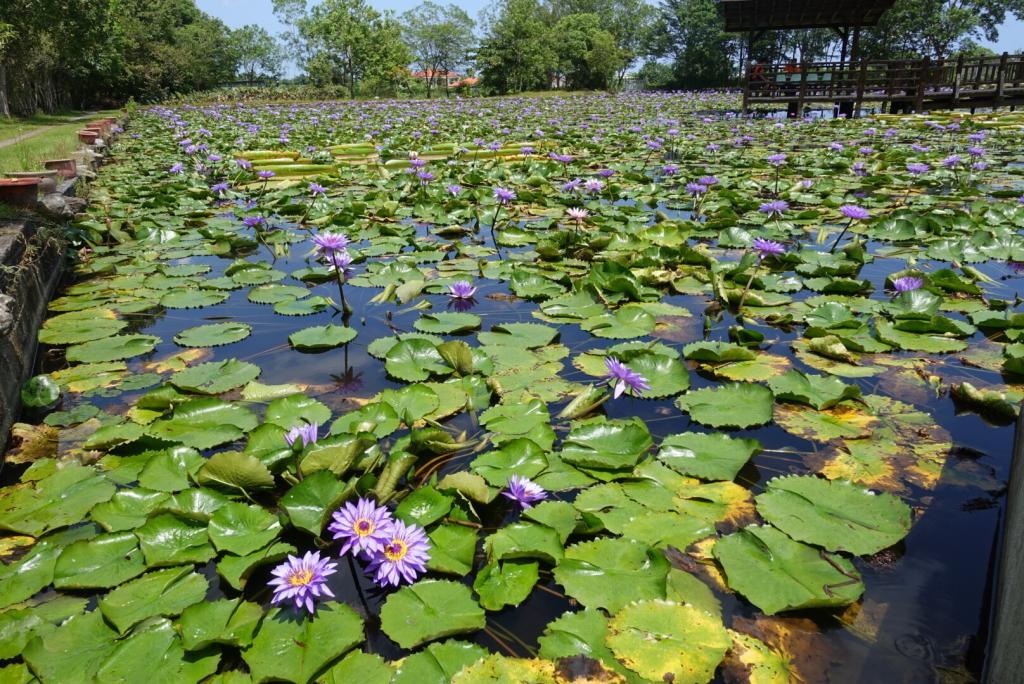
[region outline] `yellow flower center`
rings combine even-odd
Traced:
[[[290,575],[289,580],[290,585],[295,586],[304,586],[310,584],[313,578],[313,571],[306,569],[308,570],[303,570],[294,572]]]
[[[395,539],[390,542],[384,549],[384,554],[387,559],[393,562],[401,560],[406,555],[408,548],[405,542],[401,540]]]
[[[366,536],[373,533],[375,529],[373,522],[365,518],[360,518],[356,520],[353,528],[357,535],[362,536]]]

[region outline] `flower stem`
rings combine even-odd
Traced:
[[[371,616],[371,612],[363,592],[352,553],[346,554],[352,578],[354,584],[367,617]],[[369,646],[369,641],[367,641],[367,645]]]
[[[752,271],[750,276],[743,290],[736,311],[741,312],[746,296],[752,284],[752,282],[756,275],[761,261],[759,260]]]
[[[852,225],[854,221],[852,218],[847,225],[842,231],[828,252],[833,253],[841,240]]]

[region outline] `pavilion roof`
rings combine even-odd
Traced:
[[[894,5],[895,0],[719,0],[719,7],[725,19],[725,29],[730,32],[809,28],[839,28],[875,25],[883,13]]]

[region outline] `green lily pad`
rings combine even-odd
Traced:
[[[742,594],[769,616],[781,611],[815,607],[843,606],[857,601],[864,589],[859,574],[851,563],[840,555],[823,553],[818,549],[791,539],[774,527],[753,525],[718,540],[713,549],[716,558],[723,567],[729,587]]]
[[[661,443],[657,457],[663,463],[679,473],[708,480],[732,480],[749,459],[761,450],[762,446],[756,439],[733,438],[721,433],[684,433],[666,437]]]
[[[861,486],[845,481],[831,481],[813,476],[775,477],[767,483],[766,491],[756,497],[758,511],[768,521],[796,540],[819,545],[830,551],[844,551],[857,555],[873,554],[898,542],[909,532],[911,521],[910,508],[898,498],[889,493],[875,493]]]
[[[252,331],[251,326],[244,323],[229,322],[198,326],[186,329],[174,336],[174,342],[180,346],[189,347],[212,347],[225,345],[237,342],[249,337]]]
[[[474,581],[473,587],[480,598],[480,604],[487,610],[496,611],[507,605],[517,606],[530,595],[539,577],[537,562],[513,561],[506,561],[502,563],[491,563],[480,569]]]
[[[204,601],[193,604],[183,610],[178,621],[183,645],[186,650],[191,651],[203,649],[214,644],[222,644],[240,648],[244,648],[250,645],[257,627],[264,615],[263,610],[256,604],[240,599],[220,599],[215,601]]]
[[[219,394],[242,386],[254,380],[260,375],[261,369],[253,364],[232,359],[223,361],[204,363],[179,371],[170,377],[169,382],[182,391],[204,394]]]
[[[277,537],[281,530],[281,525],[276,516],[262,508],[240,503],[229,503],[216,510],[209,521],[208,532],[210,539],[218,551],[225,551],[238,555],[247,555],[265,546]]]
[[[298,618],[288,608],[271,610],[261,623],[250,647],[241,654],[255,681],[281,680],[303,684],[312,680],[323,667],[364,640],[363,621],[352,609],[341,603],[332,602],[320,605],[315,616]]]
[[[606,642],[619,661],[642,677],[650,681],[669,680],[678,684],[703,684],[711,680],[718,666],[731,644],[731,640],[720,618],[689,605],[660,600],[651,600],[629,604],[609,620]]]
[[[645,423],[637,417],[627,420],[607,420],[600,418],[576,423],[563,443],[561,455],[562,460],[570,464],[583,467],[611,470],[630,468],[635,465],[653,444],[649,431]]]
[[[131,627],[144,620],[156,616],[176,616],[186,608],[203,600],[208,589],[208,583],[203,576],[187,567],[153,571],[118,587],[102,598],[99,603],[100,610],[108,621],[123,634]]]
[[[288,339],[293,348],[299,351],[317,352],[334,348],[350,342],[357,336],[356,330],[347,326],[340,326],[330,324],[323,326],[315,326],[302,329],[289,335]]]
[[[143,355],[151,352],[160,341],[160,338],[152,335],[136,334],[132,335],[117,335],[72,346],[67,348],[65,355],[68,361],[80,363],[96,363],[116,361]]]
[[[21,387],[20,396],[22,403],[25,407],[36,409],[49,407],[57,403],[61,396],[61,390],[59,385],[47,375],[37,375],[26,381]]]
[[[565,558],[554,568],[554,575],[557,582],[564,587],[566,593],[588,608],[602,608],[615,613],[631,602],[665,598],[665,583],[670,565],[661,552],[634,541],[617,538],[604,538],[571,546],[565,550]]]
[[[484,610],[474,601],[468,587],[454,582],[439,580],[422,580],[414,584],[403,587],[388,597],[381,608],[381,630],[403,648],[413,648],[423,643],[451,635],[475,631],[483,628],[485,624]]]
[[[441,312],[439,313],[426,313],[414,322],[413,327],[422,332],[436,334],[448,334],[466,332],[479,328],[481,324],[481,318],[475,314],[451,312]]]
[[[694,421],[713,427],[727,427],[746,428],[771,422],[772,416],[773,395],[769,389],[759,385],[747,383],[734,383],[716,387],[704,388],[690,392],[678,398],[675,403],[682,410],[688,412]]]

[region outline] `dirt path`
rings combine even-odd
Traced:
[[[68,119],[66,122],[58,123],[51,126],[41,126],[7,139],[0,140],[0,148],[4,148],[13,145],[40,134],[54,127],[91,118],[96,116],[97,112],[92,112]]]

